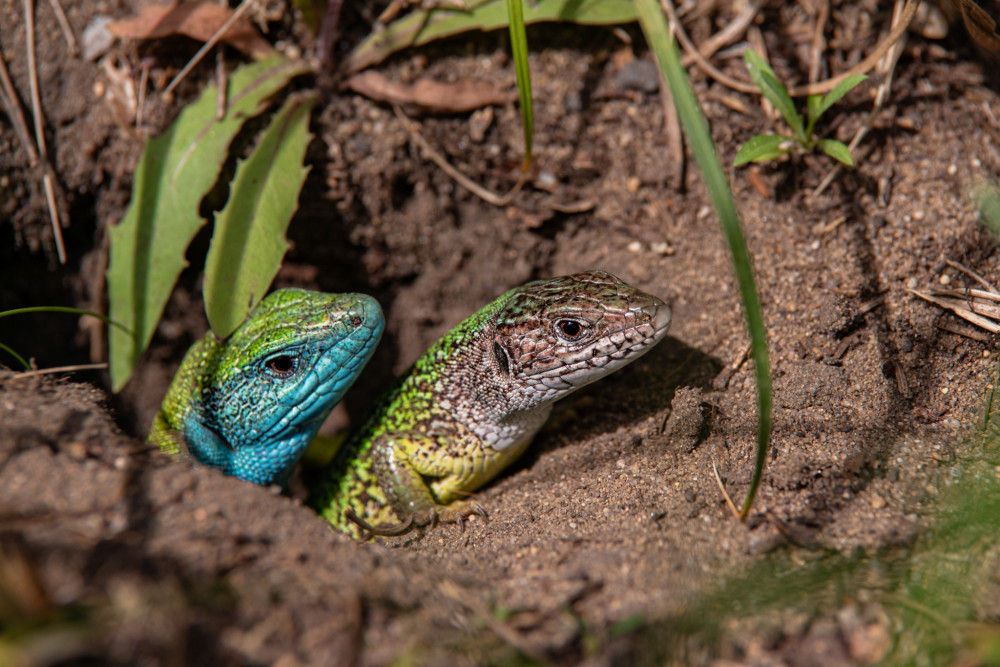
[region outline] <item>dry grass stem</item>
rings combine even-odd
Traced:
[[[11,80],[2,51],[0,49],[0,102],[11,121],[16,135],[29,157],[29,163],[32,168],[37,167],[39,162],[38,155],[29,133],[25,117],[18,97]]]
[[[829,16],[829,0],[818,3],[819,5],[810,52],[810,56],[809,83],[817,83],[822,65],[822,54],[825,49],[826,43],[824,36],[824,31],[827,20]]]
[[[256,0],[243,0],[233,13],[212,36],[196,53],[180,72],[174,78],[163,91],[164,97],[169,96],[177,85],[181,82],[209,51],[216,44],[235,22],[247,12],[249,8],[255,5]]]
[[[1000,296],[1000,292],[981,276],[967,267],[951,260],[946,259],[946,263],[950,266],[972,278],[985,287],[986,290],[995,295]],[[977,292],[979,290],[973,290]]]
[[[491,205],[500,206],[506,206],[522,188],[528,177],[527,173],[522,171],[518,181],[510,191],[504,195],[498,195],[478,185],[455,168],[423,138],[415,124],[404,114],[399,106],[394,103],[393,108],[396,115],[403,124],[410,137],[426,154],[428,158],[459,184]]]
[[[849,152],[853,152],[874,125],[875,118],[882,109],[891,91],[892,80],[896,65],[905,45],[905,39],[901,38],[894,42],[885,59],[879,63],[878,68],[879,72],[884,75],[881,83],[876,93],[872,108],[864,121],[848,145]],[[827,174],[810,196],[813,200],[821,195],[843,170],[843,166],[838,163]],[[901,0],[897,0],[894,10],[893,25],[897,25],[901,18],[905,9]]]
[[[79,54],[79,47],[74,34],[59,0],[49,0],[55,14],[58,23],[66,41],[71,55],[75,56]]]
[[[26,33],[27,60],[29,72],[29,85],[36,142],[39,158],[43,168],[43,186],[53,231],[53,237],[60,265],[66,263],[65,247],[61,231],[61,224],[51,167],[48,162],[46,142],[44,136],[45,129],[41,103],[35,51],[34,0],[24,0],[24,9]]]
[[[43,375],[91,370],[102,370],[108,367],[108,363],[96,363],[94,364],[85,364],[62,366],[16,373],[9,379],[14,380]]]
[[[713,459],[712,465],[714,476],[721,493],[726,503],[733,514],[738,519],[742,519],[741,515],[725,488],[718,471],[715,461]]]
[[[788,89],[788,93],[793,97],[827,93],[832,90],[844,79],[850,76],[869,72],[883,57],[904,33],[920,4],[920,0],[907,0],[900,19],[892,29],[886,39],[881,42],[874,52],[857,65],[846,72],[819,83],[813,83]],[[661,0],[661,5],[679,42],[689,58],[712,79],[734,90],[750,94],[759,94],[759,90],[754,84],[732,78],[714,67],[693,44],[678,18],[672,0]]]
[[[1000,333],[1000,307],[995,302],[1000,301],[1000,296],[980,290],[936,290],[931,293],[908,289],[909,292],[927,301],[952,312],[956,315],[994,334]]]

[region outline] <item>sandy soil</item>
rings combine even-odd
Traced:
[[[0,633],[0,657],[10,646],[28,649],[36,664],[84,661],[93,664],[595,664],[868,664],[887,657],[894,627],[877,602],[856,596],[809,615],[777,618],[764,635],[733,622],[708,640],[672,623],[727,578],[779,554],[801,562],[815,554],[872,552],[910,546],[929,518],[937,480],[969,451],[965,441],[995,367],[993,339],[909,294],[907,287],[970,284],[949,259],[1000,283],[1000,258],[968,195],[977,178],[1000,173],[1000,105],[990,63],[971,50],[960,25],[942,42],[911,35],[896,72],[892,97],[854,157],[859,166],[811,198],[832,162],[818,155],[730,173],[765,307],[775,387],[775,428],[767,475],[748,523],[734,521],[713,478],[713,464],[733,497],[743,498],[752,469],[756,423],[753,367],[743,359],[748,340],[727,249],[695,166],[676,174],[678,147],[666,139],[662,101],[638,29],[548,27],[531,30],[536,126],[535,182],[504,209],[485,204],[423,158],[390,108],[328,85],[314,120],[313,171],[290,233],[294,244],[276,284],[373,293],[387,311],[386,338],[338,415],[356,423],[382,387],[450,327],[498,294],[529,279],[600,267],[672,303],[675,321],[665,343],[633,365],[566,401],[523,459],[478,495],[492,519],[362,545],[331,532],[300,500],[169,459],[143,445],[143,436],[185,348],[206,330],[197,269],[185,271],[152,346],[124,393],[109,398],[100,372],[59,380],[0,374]],[[66,55],[50,6],[38,3],[39,71],[52,160],[68,205],[67,265],[57,265],[40,182],[7,123],[0,124],[0,309],[50,304],[102,309],[107,227],[122,217],[143,138],[121,120],[107,67]],[[513,186],[521,159],[520,119],[510,104],[483,116],[418,117],[425,138],[472,179],[498,192]],[[475,79],[514,85],[502,35],[453,40],[394,58],[379,69],[396,81]],[[100,330],[71,316],[47,314],[0,320],[0,340],[45,367],[102,358]],[[756,101],[692,74],[725,165],[749,136],[775,127]],[[889,18],[885,5],[834,3],[827,30],[829,66],[840,71],[865,57]],[[807,70],[810,17],[798,4],[764,11],[759,25],[780,77],[799,81]],[[178,69],[195,46],[179,39],[171,45],[117,45],[111,55],[131,67],[150,54],[159,69]],[[848,141],[871,109],[869,87],[861,87],[830,113],[831,135]],[[0,43],[23,100],[28,100],[23,22],[0,21]],[[206,79],[208,67],[169,105],[153,94],[145,118],[153,132],[163,128]],[[134,7],[114,0],[67,8],[77,35],[99,12],[124,17]],[[702,40],[732,16],[728,5],[688,26]],[[368,29],[354,9],[346,14],[348,45]],[[985,589],[980,621],[1000,606],[994,583]],[[594,206],[581,214],[558,213],[558,206],[586,199]],[[208,237],[198,237],[189,255],[197,267]],[[719,59],[729,73],[743,75],[739,58]],[[7,2],[4,13],[19,17],[20,3]]]

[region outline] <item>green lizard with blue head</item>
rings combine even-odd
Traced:
[[[192,457],[223,472],[258,484],[285,483],[293,468],[327,416],[369,361],[382,335],[385,320],[376,300],[363,294],[329,294],[297,289],[280,289],[262,299],[244,323],[225,339],[219,341],[211,331],[189,349],[166,395],[148,438],[151,443],[174,455],[186,450]]]
[[[670,324],[670,310],[662,300],[631,287],[606,272],[595,271],[528,283],[503,295],[458,325],[429,349],[380,401],[362,428],[344,445],[312,491],[310,504],[337,529],[360,539],[364,534],[395,535],[435,522],[457,522],[485,511],[467,497],[498,474],[524,451],[550,414],[555,401],[637,359],[663,338]]]

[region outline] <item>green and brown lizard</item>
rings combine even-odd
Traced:
[[[174,455],[186,450],[192,457],[223,472],[259,484],[283,483],[322,423],[371,358],[384,329],[384,317],[376,300],[363,294],[330,294],[297,289],[280,289],[265,297],[237,330],[221,341],[211,331],[189,349],[166,395],[148,438],[151,443]]]
[[[380,535],[401,534],[412,527],[438,522],[460,522],[472,513],[485,514],[480,506],[467,498],[517,458],[546,420],[555,401],[635,360],[664,337],[670,322],[670,310],[662,300],[631,287],[607,273],[594,271],[533,282],[509,291],[458,325],[429,349],[381,400],[363,427],[342,448],[313,491],[309,503],[338,530],[360,538],[366,531]]]

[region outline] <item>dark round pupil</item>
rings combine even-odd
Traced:
[[[294,367],[293,359],[289,356],[282,355],[269,359],[266,363],[267,367],[272,371],[283,374],[291,372]]]
[[[561,330],[567,337],[577,337],[581,332],[581,325],[577,322],[570,320],[562,320],[559,324]]]

